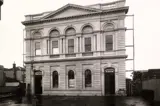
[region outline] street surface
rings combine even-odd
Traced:
[[[50,96],[46,96],[48,97],[38,97],[39,104],[38,102],[37,106],[160,106],[160,104],[153,104],[149,103],[140,97],[101,97],[97,96],[93,97],[62,97],[54,96],[56,97]],[[16,104],[16,100],[9,100],[5,101],[1,103],[0,102],[0,106],[32,106],[31,104],[23,103]]]

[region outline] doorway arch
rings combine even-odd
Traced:
[[[104,71],[104,89],[105,95],[114,95],[115,93],[115,68],[111,67],[107,67],[109,68],[105,68]]]
[[[38,70],[35,70],[34,73],[34,86],[35,90],[34,88],[35,94],[36,95],[42,94],[42,71]]]

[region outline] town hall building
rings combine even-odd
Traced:
[[[25,27],[25,54],[26,76],[26,81],[27,85],[30,85],[32,94],[53,95],[89,96],[96,95],[102,96],[105,95],[115,95],[121,90],[126,90],[125,69],[125,61],[127,57],[125,50],[125,30],[126,30],[124,21],[129,7],[125,5],[125,0],[120,0],[112,2],[101,4],[96,4],[84,6],[73,4],[68,4],[54,11],[45,12],[38,14],[26,15],[25,19],[22,23]]]

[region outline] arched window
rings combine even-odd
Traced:
[[[106,35],[105,38],[105,49],[106,51],[110,51],[113,50],[113,35],[111,33],[110,35]],[[110,31],[114,30],[114,25],[111,23],[109,23],[104,26],[104,31]]]
[[[87,25],[83,27],[82,32],[83,34],[88,33],[92,33],[93,32],[93,28],[89,25]]]
[[[58,88],[58,72],[56,71],[55,70],[52,74],[52,80],[53,86],[52,84],[53,88]]]
[[[86,71],[85,69],[85,87],[91,87],[92,85],[92,77],[91,72],[88,68]]]
[[[111,23],[109,23],[104,26],[104,31],[114,30],[112,29],[114,29],[114,25]]]
[[[70,88],[74,88],[75,80],[73,79],[75,79],[74,75],[74,71],[72,70],[71,69],[68,73],[68,87]]]
[[[55,29],[51,31],[49,35],[52,37],[55,37],[60,35],[59,31]]]
[[[73,28],[71,27],[67,29],[65,33],[67,35],[75,35],[76,34],[76,30]]]
[[[41,37],[41,33],[39,32],[35,32],[33,36],[34,38],[39,37]]]

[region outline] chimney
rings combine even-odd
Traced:
[[[13,68],[14,78],[17,79],[16,70],[16,65],[14,61],[13,66]]]

